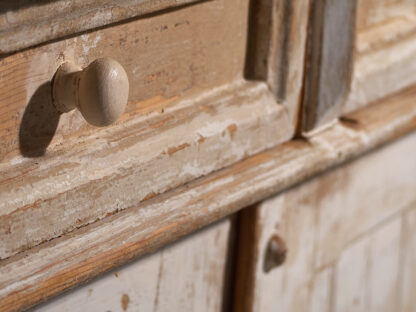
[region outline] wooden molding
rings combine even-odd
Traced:
[[[308,55],[306,60],[305,99],[304,97],[302,124],[303,124],[303,130],[308,131],[320,126],[338,117],[350,88],[350,84],[354,52],[356,4],[356,0],[347,1],[341,0],[329,1],[319,0],[313,2],[311,9],[309,30],[310,34],[308,41]]]
[[[290,139],[292,133],[287,114],[282,106],[276,104],[265,83],[237,81],[234,85],[229,85],[215,89],[203,96],[193,97],[181,102],[173,109],[166,109],[164,114],[98,131],[82,140],[78,138],[68,139],[63,150],[55,150],[41,160],[40,166],[32,161],[13,164],[9,162],[1,164],[0,195],[0,257],[4,258],[82,226],[103,218],[108,215],[127,208],[201,176]]]
[[[368,103],[376,101],[390,94],[396,93],[416,83],[416,13],[385,20],[383,23],[366,28],[357,30],[355,54],[350,91],[342,108],[342,113],[347,113],[364,106]],[[377,7],[373,10],[379,10]]]
[[[112,1],[108,0],[80,1],[65,0],[51,1],[35,1],[26,0],[15,2],[1,2],[0,7],[0,55],[10,53],[46,42],[68,36],[74,35],[110,24],[137,17],[150,14],[154,14],[164,10],[199,2],[204,0],[122,0]]]
[[[291,141],[250,157],[235,164],[170,191],[94,223],[4,260],[0,261],[0,311],[11,311],[27,308],[63,291],[84,283],[96,276],[141,255],[155,250],[163,245],[206,225],[233,213],[240,209],[281,191],[290,186],[305,179],[412,131],[416,130],[416,89],[410,89],[346,116],[332,125],[304,139]]]
[[[308,46],[307,71],[305,82],[305,98],[303,104],[303,131],[309,131],[322,126],[338,117],[395,93],[399,92],[416,83],[416,4],[411,1],[401,0],[392,2],[386,1],[355,0],[350,1],[338,0],[334,1],[314,1],[312,6],[310,22],[310,37]]]

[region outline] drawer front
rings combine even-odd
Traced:
[[[275,3],[271,6],[259,3],[255,9],[245,0],[217,0],[200,2],[136,17],[108,27],[91,30],[85,34],[49,43],[2,57],[0,62],[0,198],[0,258],[5,258],[127,208],[140,205],[143,201],[290,139],[294,133],[301,93],[308,2],[288,4]],[[117,122],[109,127],[97,128],[88,124],[77,109],[62,114],[57,112],[52,101],[51,82],[58,67],[66,61],[83,68],[100,57],[109,57],[119,62],[127,73],[130,89],[126,109]]]
[[[243,30],[247,28],[247,1],[222,2],[213,2],[180,9],[173,12],[135,20],[131,22],[90,32],[83,35],[49,44],[23,52],[16,53],[1,60],[1,82],[0,101],[2,110],[1,125],[1,146],[0,159],[4,160],[20,154],[29,155],[38,148],[47,148],[46,144],[58,145],[64,140],[76,138],[76,144],[80,143],[79,138],[97,133],[97,128],[89,126],[76,110],[68,114],[59,115],[49,111],[43,112],[47,107],[52,79],[59,66],[67,60],[83,68],[100,57],[110,57],[120,63],[126,71],[130,84],[129,103],[120,121],[123,125],[133,120],[137,122],[152,113],[159,113],[170,104],[187,93],[200,93],[203,89],[208,90],[228,84],[241,77],[244,66],[245,34]],[[40,140],[49,138],[53,142],[35,143],[37,134]],[[40,125],[48,119],[50,125]]]

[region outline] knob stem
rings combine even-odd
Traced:
[[[78,98],[79,94],[78,90],[82,72],[81,68],[69,62],[65,62],[58,69],[54,77],[53,82],[53,97],[55,106],[58,111],[64,113],[68,112],[76,108],[79,102]]]

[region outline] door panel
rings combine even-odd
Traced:
[[[235,305],[237,311],[413,311],[416,307],[412,286],[415,280],[414,263],[415,235],[413,217],[416,210],[416,175],[416,147],[416,134],[407,137],[342,166],[309,180],[257,205],[242,211],[240,225],[242,232],[239,243]],[[270,252],[270,244],[274,237],[279,237],[280,244]],[[283,255],[286,260],[282,263],[272,261]],[[270,259],[274,265],[270,267],[264,266]]]
[[[233,230],[230,219],[226,219],[193,234],[150,255],[144,257],[122,267],[113,272],[104,275],[84,286],[77,288],[31,310],[39,312],[58,311],[127,311],[220,311],[227,306],[228,292],[230,288],[229,269],[232,259],[230,252],[233,241]]]

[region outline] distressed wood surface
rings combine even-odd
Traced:
[[[305,91],[303,129],[308,131],[323,125],[338,117],[404,89],[416,83],[416,4],[413,0],[381,1],[353,0],[355,1],[316,1],[313,6],[307,63],[308,73],[305,82]]]
[[[250,80],[257,80],[266,81],[278,102],[284,104],[289,113],[289,117],[293,124],[297,124],[302,94],[304,71],[304,63],[306,47],[308,17],[311,4],[311,1],[295,1],[251,0],[249,11],[249,26],[246,58],[245,77]]]
[[[387,21],[397,19],[401,19],[406,16],[410,16],[416,14],[416,3],[412,0],[397,0],[393,1],[389,0],[358,0],[358,5],[359,9],[357,17],[357,29],[358,31],[380,25]]]
[[[118,211],[137,205],[143,201],[200,176],[228,165],[244,157],[254,154],[290,138],[290,126],[283,108],[275,103],[265,84],[257,83],[246,83],[242,81],[233,88],[220,88],[201,98],[191,98],[175,109],[167,110],[149,123],[149,119],[97,132],[87,138],[64,142],[66,152],[54,151],[36,163],[23,161],[13,165],[7,163],[1,165],[0,198],[0,258],[6,257]]]
[[[389,94],[397,92],[407,87],[416,83],[416,14],[386,21],[382,24],[367,28],[357,33],[356,42],[355,60],[350,92],[341,112],[346,113],[375,101]]]
[[[401,299],[402,295],[407,297],[413,293],[413,288],[401,287],[406,276],[402,272],[411,269],[414,265],[409,263],[403,264],[403,255],[411,251],[411,247],[402,242],[415,239],[414,232],[405,234],[403,225],[405,221],[404,217],[409,209],[414,210],[415,203],[407,207],[401,207],[401,212],[384,220],[366,233],[350,244],[344,249],[335,263],[333,294],[333,310],[338,311],[412,311],[416,308],[414,303],[405,308]]]
[[[229,252],[233,237],[231,223],[228,218],[207,228],[192,234],[184,239],[162,249],[155,253],[135,261],[103,276],[82,287],[76,289],[31,310],[33,312],[64,311],[152,311],[156,312],[167,311],[221,311],[227,304],[227,290],[231,287],[227,269],[232,258]]]
[[[400,307],[402,311],[409,312],[413,311],[416,306],[416,298],[413,291],[416,286],[416,235],[414,234],[416,231],[416,203],[412,209],[403,215],[403,236],[404,238],[402,246],[404,251],[402,260],[400,264],[402,269],[401,274],[401,281],[397,288],[401,291],[400,298]]]
[[[100,30],[75,38],[53,43],[4,58],[1,64],[0,83],[0,174],[0,258],[5,258],[132,206],[187,182],[290,139],[293,135],[301,93],[308,3],[291,4],[292,12],[289,20],[299,26],[284,30],[290,43],[280,44],[276,33],[272,32],[273,42],[268,53],[267,77],[276,75],[276,61],[284,56],[286,67],[280,78],[286,81],[278,84],[288,94],[279,101],[273,89],[277,89],[275,80],[243,79],[245,65],[255,61],[245,55],[248,18],[248,0],[216,0]],[[129,76],[131,90],[126,111],[115,125],[104,129],[99,129],[89,126],[77,111],[59,116],[53,111],[50,96],[50,80],[59,64],[68,59],[81,66],[100,56],[110,56],[121,63]],[[274,23],[288,23],[287,19]],[[278,20],[283,16],[272,17]]]
[[[339,113],[344,104],[349,91],[352,69],[354,50],[355,34],[356,0],[349,1],[341,0],[329,1],[319,0],[313,2],[310,18],[310,35],[308,39],[308,56],[306,62],[307,69],[305,83],[305,95],[303,109],[302,124],[305,131],[311,130],[331,121],[339,116]]]
[[[49,149],[54,150],[61,144],[65,150],[67,140],[73,138],[78,140],[86,136],[97,134],[97,128],[88,125],[83,119],[80,113],[76,111],[61,115],[53,110],[50,97],[50,83],[57,69],[63,62],[70,61],[83,68],[96,59],[103,57],[110,57],[120,63],[127,72],[130,84],[129,102],[118,124],[122,124],[152,115],[163,116],[164,109],[172,107],[179,99],[231,83],[242,78],[245,62],[245,54],[247,19],[247,4],[245,0],[234,0],[228,1],[218,0],[213,2],[207,2],[160,15],[156,15],[107,28],[14,54],[0,59],[0,159],[2,163],[20,155],[28,157],[41,156]]]
[[[355,59],[350,93],[343,109],[343,113],[351,111],[383,97],[389,94],[397,92],[416,82],[416,2],[411,0],[386,1],[358,0],[357,19]]]
[[[415,90],[411,89],[354,113],[335,124],[305,139],[288,142],[239,162],[233,165],[192,182],[82,228],[4,260],[0,261],[0,310],[15,310],[33,305],[63,291],[87,281],[101,273],[107,271],[136,257],[152,251],[173,240],[286,188],[315,174],[416,129],[416,119]]]
[[[416,207],[416,132],[406,137],[295,186],[272,198],[242,211],[240,218],[240,227],[246,231],[239,239],[239,248],[237,252],[237,273],[235,303],[235,311],[338,311],[411,311],[416,309],[416,303],[412,299],[414,292],[414,241],[415,235],[412,214]],[[271,270],[265,270],[268,242],[275,235],[279,236],[287,248],[286,262]]]
[[[15,2],[3,1],[0,4],[0,54],[10,53],[39,44],[66,36],[70,36],[109,24],[149,14],[161,13],[160,11],[202,1],[200,0],[160,0],[156,1],[152,0],[100,0],[88,1],[76,0],[38,1],[24,0]]]

